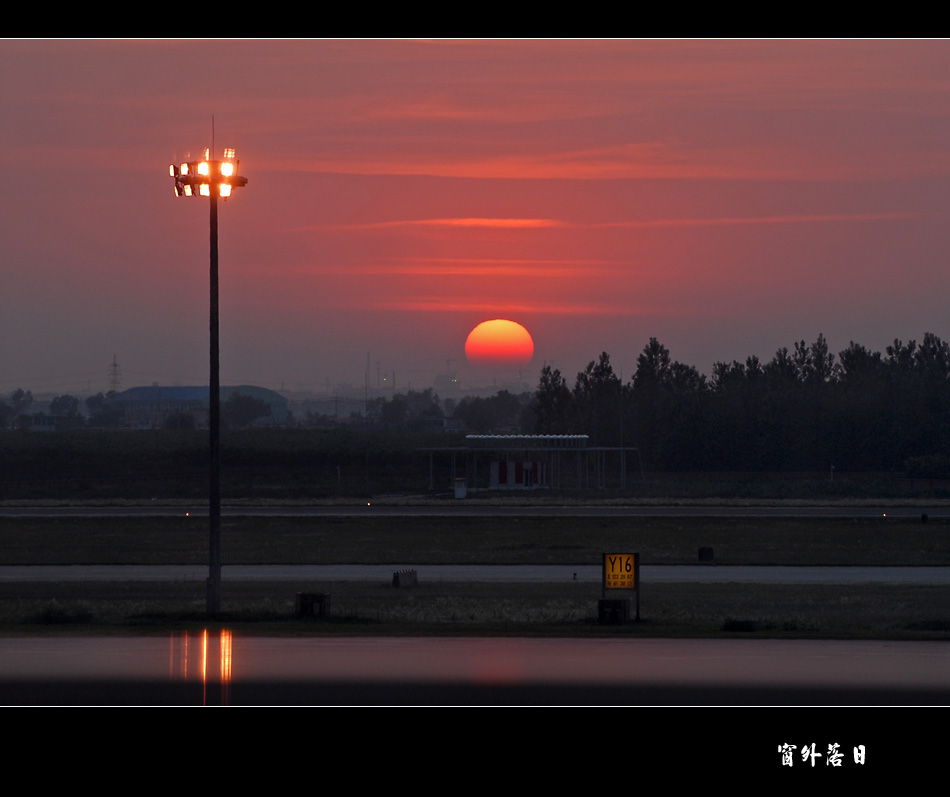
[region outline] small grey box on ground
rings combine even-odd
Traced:
[[[392,586],[396,587],[417,586],[417,571],[414,569],[409,569],[405,570],[397,571],[393,574]]]
[[[299,617],[318,617],[323,618],[329,615],[330,607],[330,594],[326,593],[297,593],[295,601],[295,615]]]

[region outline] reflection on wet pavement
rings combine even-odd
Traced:
[[[236,637],[226,628],[148,637],[36,637],[0,638],[0,705],[473,705],[548,704],[649,705],[944,705],[950,703],[950,644],[938,642],[747,639],[638,639],[635,630],[621,630],[607,639],[363,637]]]
[[[191,680],[198,680],[202,687],[202,705],[208,705],[209,684],[214,695],[220,695],[220,700],[214,704],[229,705],[232,673],[233,641],[232,632],[224,628],[215,633],[205,629],[199,634],[189,632],[171,633],[169,641],[169,680],[187,682]]]

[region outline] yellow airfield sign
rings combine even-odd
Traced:
[[[603,590],[638,590],[639,572],[638,553],[603,553]]]

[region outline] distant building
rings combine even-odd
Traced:
[[[457,497],[464,497],[469,492],[479,490],[510,490],[582,488],[625,488],[627,484],[628,455],[636,455],[635,467],[643,477],[638,447],[590,447],[588,435],[514,435],[472,434],[465,437],[466,446],[439,447],[426,449],[429,455],[429,490],[435,490],[435,456],[451,458],[450,472]]]
[[[466,442],[473,447],[491,452],[489,489],[532,489],[551,487],[550,477],[556,462],[550,455],[568,449],[576,451],[586,449],[588,435],[542,435],[492,434],[488,435],[466,435]]]

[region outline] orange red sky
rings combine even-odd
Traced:
[[[3,239],[0,391],[105,391],[114,354],[123,368],[122,385],[207,383],[208,200],[175,199],[166,166],[209,145],[214,114],[217,147],[234,146],[249,184],[220,208],[222,383],[320,390],[344,381],[363,387],[368,352],[372,375],[396,373],[397,389],[422,388],[451,366],[469,386],[519,376],[518,372],[479,372],[465,362],[465,339],[476,323],[506,317],[525,325],[535,340],[534,360],[519,375],[533,387],[543,363],[553,363],[570,379],[604,349],[627,381],[648,338],[657,336],[675,358],[709,373],[714,361],[773,356],[777,348],[824,334],[836,353],[853,340],[876,350],[930,331],[949,339],[950,41],[0,41],[0,227]]]

